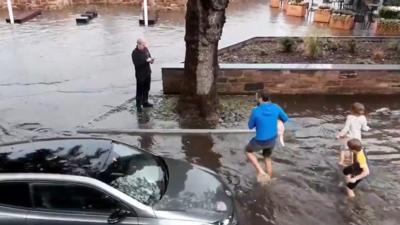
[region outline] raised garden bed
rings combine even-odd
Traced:
[[[355,16],[353,12],[349,11],[342,10],[340,11],[334,11],[331,16],[330,18],[329,27],[331,28],[345,30],[350,30],[354,28],[354,22]]]
[[[247,40],[219,50],[220,69],[216,82],[218,93],[227,95],[244,94],[254,94],[256,90],[264,89],[274,94],[327,94],[342,95],[365,94],[400,94],[400,41],[398,37],[308,37],[304,38],[296,37],[287,38],[271,37],[260,37]],[[164,94],[179,94],[182,85],[184,73],[184,64],[164,65],[162,69],[163,88]]]
[[[395,37],[323,37],[317,38],[317,46],[319,54],[315,57],[311,57],[307,56],[307,50],[304,44],[304,39],[299,37],[283,38],[279,37],[275,38],[271,37],[265,38],[254,38],[233,46],[220,50],[219,57],[221,63],[318,63],[341,64],[400,64],[400,39]],[[291,45],[290,49],[284,49],[287,45]],[[288,44],[282,42],[288,42]]]
[[[379,35],[400,35],[400,7],[398,6],[384,6],[379,12],[380,19],[377,21],[376,34]]]
[[[286,15],[291,16],[301,17],[305,17],[305,16],[307,12],[308,7],[308,3],[303,2],[301,3],[297,3],[289,2],[286,9]]]
[[[319,8],[315,11],[314,16],[314,22],[327,23],[329,23],[331,17],[332,11],[330,8]]]
[[[376,34],[379,35],[387,35],[400,36],[400,20],[386,19],[379,19],[377,22]]]

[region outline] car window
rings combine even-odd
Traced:
[[[52,210],[73,211],[84,213],[86,212],[105,213],[111,213],[117,209],[127,209],[117,201],[108,195],[96,189],[82,185],[74,184],[59,184],[37,183],[32,185],[33,197],[35,208]]]
[[[133,198],[134,199],[144,204],[152,206],[160,200],[167,186],[166,177],[167,173],[160,163],[159,158],[151,154],[133,148],[123,144],[113,143],[113,150],[111,153],[105,169],[99,174],[98,179]]]
[[[0,184],[0,205],[12,206],[17,207],[31,207],[31,203],[28,184],[24,182],[3,182],[1,183]]]

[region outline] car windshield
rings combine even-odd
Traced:
[[[152,205],[159,201],[166,189],[167,181],[167,169],[161,158],[142,151],[137,150],[129,146],[117,143],[113,143],[113,149],[105,169],[100,175],[100,180],[107,183],[113,187],[142,203],[148,205]]]

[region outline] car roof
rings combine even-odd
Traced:
[[[77,175],[93,177],[103,169],[112,151],[112,144],[113,140],[94,138],[58,138],[54,139],[48,139],[36,140],[28,142],[22,142],[0,145],[0,173],[47,173],[73,175]]]

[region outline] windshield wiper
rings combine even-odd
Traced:
[[[164,186],[162,192],[160,196],[160,201],[166,192],[169,181],[169,173],[167,165],[164,159],[160,157],[159,156],[159,161],[162,166],[163,172],[164,172],[163,176],[164,180]]]

